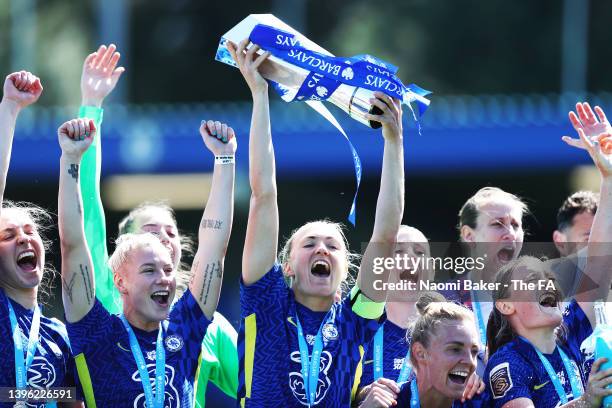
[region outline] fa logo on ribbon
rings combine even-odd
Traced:
[[[342,71],[341,75],[345,80],[349,80],[353,79],[354,75],[354,73],[351,67],[347,67]]]
[[[316,89],[317,95],[322,98],[324,98],[327,96],[328,92],[327,88],[326,88],[323,86],[318,86]]]

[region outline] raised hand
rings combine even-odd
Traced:
[[[485,385],[481,378],[475,373],[472,373],[469,379],[461,399],[462,404],[467,400],[471,399],[477,394],[481,394],[485,389]]]
[[[120,57],[120,53],[116,51],[116,47],[113,43],[108,46],[102,44],[97,51],[88,55],[84,62],[81,80],[82,105],[100,107],[107,96],[112,92],[125,68],[121,67],[117,67]]]
[[[581,103],[580,102],[576,104],[576,112],[570,111],[569,116],[570,121],[576,131],[582,130],[587,138],[591,139],[605,132],[612,133],[612,127],[608,121],[604,112],[599,106],[595,106],[595,114],[587,102]],[[574,139],[568,136],[563,136],[562,140],[571,146],[587,150],[586,147],[581,139]]]
[[[601,406],[603,398],[612,394],[612,389],[607,388],[608,385],[612,384],[612,368],[604,371],[600,370],[602,364],[604,364],[607,360],[606,358],[602,358],[595,361],[592,367],[589,377],[586,391],[582,398],[587,405],[585,406],[590,407],[597,408]]]
[[[381,92],[376,91],[374,94],[375,98],[370,99],[370,103],[381,109],[383,113],[380,115],[366,114],[367,120],[382,122],[382,133],[385,140],[401,140],[402,136],[402,113],[401,102]]]
[[[363,398],[363,402],[358,406],[361,408],[386,408],[395,406],[397,403],[396,399],[400,391],[400,389],[394,381],[384,378],[380,378],[373,383],[365,387],[360,393]]]
[[[248,38],[243,40],[237,45],[230,41],[228,43],[228,49],[233,58],[236,62],[252,93],[254,94],[262,91],[266,91],[268,86],[266,80],[263,78],[258,70],[259,66],[271,55],[268,51],[258,56],[257,51],[261,48],[254,44],[246,51],[245,51],[249,42]]]
[[[237,142],[234,130],[226,124],[216,121],[209,120],[201,122],[200,133],[207,148],[215,155],[234,155],[237,148]]]
[[[36,102],[42,93],[43,89],[40,79],[31,73],[26,71],[20,71],[8,75],[5,80],[3,90],[3,100],[11,101],[21,108],[24,108]]]
[[[92,142],[96,132],[94,121],[86,118],[80,118],[67,121],[58,128],[58,140],[63,154],[70,158],[80,160],[82,156]]]
[[[603,178],[608,178],[612,176],[612,130],[589,138],[582,129],[577,129],[582,145],[578,146],[576,139],[569,145],[579,148],[587,150],[597,168],[598,168]]]

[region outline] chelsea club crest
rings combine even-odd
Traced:
[[[325,340],[329,341],[336,340],[338,337],[338,331],[334,324],[330,323],[328,323],[323,326],[322,333]]]
[[[183,346],[184,342],[181,336],[175,335],[171,335],[165,338],[165,345],[168,351],[171,352],[176,352],[180,350]]]

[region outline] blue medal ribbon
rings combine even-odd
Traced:
[[[294,304],[293,309],[298,335],[298,344],[300,353],[301,367],[301,373],[304,381],[304,385],[308,406],[315,406],[317,388],[319,376],[321,355],[324,347],[323,340],[323,327],[327,324],[333,324],[335,317],[335,309],[333,305],[331,310],[327,313],[320,326],[316,335],[311,357],[309,359],[309,351],[305,336]]]
[[[420,400],[419,396],[417,383],[417,379],[416,378],[410,383],[411,393],[411,397],[410,408],[419,408],[420,406]]]
[[[163,329],[160,322],[156,346],[155,391],[155,396],[153,393],[147,366],[138,341],[130,325],[125,316],[121,314],[121,320],[128,334],[131,350],[137,365],[138,370],[143,388],[146,401],[146,406],[152,408],[164,408],[165,390],[165,362],[166,358],[163,340]]]
[[[487,342],[486,337],[486,329],[487,327],[483,315],[480,303],[477,299],[476,294],[471,290],[470,292],[472,308],[476,316],[477,320],[478,330],[480,337],[482,348],[486,347]]]
[[[39,340],[40,319],[41,315],[40,308],[36,306],[34,313],[28,339],[27,352],[25,359],[22,338],[22,333],[17,321],[16,315],[8,297],[6,298],[9,312],[9,317],[14,345],[16,386],[21,389],[27,388],[27,373],[32,364]]]
[[[9,313],[9,317],[14,345],[15,367],[16,387],[19,389],[26,389],[28,382],[27,377],[27,373],[32,364],[37,348],[39,340],[40,318],[41,316],[40,307],[35,307],[28,339],[27,352],[25,359],[22,338],[22,332],[18,324],[15,312],[8,297],[6,297]]]
[[[519,338],[532,346],[536,352],[546,371],[557,393],[562,404],[565,404],[569,402],[565,391],[556,372],[547,358],[527,339],[523,337]],[[556,346],[562,361],[569,380],[574,400],[577,399],[582,395],[582,388],[578,382],[578,376],[575,372],[570,360],[563,350],[558,346]]]
[[[15,366],[16,388],[21,389],[26,389],[28,381],[27,378],[27,373],[32,364],[38,346],[41,315],[40,307],[35,307],[28,339],[27,353],[24,361],[23,344],[21,330],[18,325],[16,315],[8,297],[6,297],[9,313],[9,317],[14,345],[15,359]],[[44,405],[49,408],[53,408],[57,407],[56,401],[49,401]]]
[[[381,325],[374,336],[373,362],[374,366],[374,380],[377,380],[382,377],[384,373],[383,369],[384,353],[384,325]],[[412,369],[410,365],[410,350],[409,350],[404,358],[400,372],[396,381],[397,385],[406,382],[412,372]]]

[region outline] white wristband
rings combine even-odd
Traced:
[[[230,164],[234,164],[235,162],[235,156],[233,155],[219,155],[215,156],[215,164],[219,164],[223,165]]]

